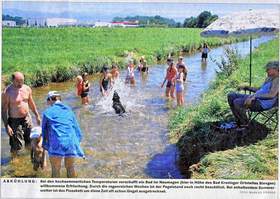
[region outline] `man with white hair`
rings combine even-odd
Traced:
[[[24,142],[25,146],[29,147],[31,142],[30,138],[30,134],[32,126],[32,120],[29,111],[30,108],[34,114],[35,114],[38,126],[41,122],[40,116],[38,112],[35,104],[32,97],[32,91],[30,87],[24,84],[24,75],[20,72],[15,72],[12,76],[12,84],[5,88],[2,94],[2,119],[8,135],[10,138],[11,151],[13,158],[23,147]]]
[[[237,121],[237,125],[247,125],[249,120],[246,114],[246,109],[250,109],[252,111],[260,111],[270,109],[277,102],[277,98],[279,90],[279,61],[271,61],[265,66],[267,74],[267,78],[260,88],[256,88],[247,86],[243,86],[239,87],[239,90],[247,90],[255,93],[250,95],[246,94],[242,94],[231,92],[233,93],[228,94],[228,102],[231,109]]]

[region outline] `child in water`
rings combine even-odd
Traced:
[[[117,80],[119,76],[118,66],[116,64],[112,64],[111,75],[112,73],[112,78],[113,80]]]
[[[134,69],[134,65],[132,60],[130,60],[128,64],[127,72],[126,81],[127,85],[129,82],[131,85],[135,85]]]
[[[183,81],[184,83],[184,68],[185,68],[183,64],[179,64],[178,67],[178,72],[176,76],[176,94],[177,102],[177,106],[183,106],[184,102],[184,98],[183,94],[184,88]]]
[[[81,96],[81,95],[83,88],[83,79],[81,75],[78,75],[76,79],[76,92],[77,96]]]
[[[109,68],[106,66],[104,66],[102,72],[103,72],[99,83],[100,85],[100,90],[102,94],[102,96],[108,96],[109,92],[112,87],[112,75],[109,71]]]
[[[144,73],[147,72],[148,74],[149,67],[148,69],[147,62],[144,57],[145,56],[141,56],[140,61],[139,59],[139,64],[138,69],[139,71]]]
[[[175,82],[177,70],[174,63],[172,58],[168,58],[167,61],[168,67],[167,69],[165,78],[162,84],[161,83],[161,88],[163,87],[166,81],[167,81],[166,87],[166,91],[165,91],[167,99],[171,97],[173,99],[175,98],[174,93],[175,87],[174,89],[175,83]]]
[[[201,61],[205,61],[206,62],[207,61],[208,53],[210,52],[210,48],[208,47],[207,43],[204,43],[201,51],[202,52],[201,59],[202,57]]]
[[[183,61],[183,57],[181,55],[178,59],[178,61],[176,65],[177,71],[179,69],[179,65],[183,65],[184,67],[184,72],[183,70],[184,74],[184,83],[186,81],[187,75],[187,71],[188,73],[186,65]]]
[[[89,81],[88,80],[88,73],[84,73],[82,74],[83,82],[83,89],[81,93],[82,103],[82,104],[87,105],[89,104],[89,100],[88,96],[90,85]]]

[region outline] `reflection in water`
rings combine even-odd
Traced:
[[[207,65],[207,61],[205,62],[206,61],[201,61],[201,71],[203,74],[206,70]]]
[[[177,179],[182,178],[182,176],[179,171],[177,167],[177,159],[178,155],[176,146],[174,145],[168,145],[165,149],[163,153],[158,154],[154,155],[150,161],[147,165],[145,171],[150,177],[157,178],[173,178]]]
[[[121,72],[119,81],[117,81],[113,89],[117,91],[124,106],[127,112],[124,118],[115,114],[112,108],[112,92],[106,97],[101,97],[99,87],[98,78],[94,79],[90,79],[92,85],[90,89],[90,105],[86,106],[81,106],[81,98],[76,96],[74,82],[67,82],[55,84],[51,84],[45,87],[39,88],[33,90],[33,97],[40,113],[47,107],[45,99],[45,96],[49,90],[56,90],[62,93],[62,100],[72,108],[76,115],[83,133],[83,139],[81,144],[85,152],[87,160],[77,160],[77,169],[79,177],[102,178],[180,178],[182,177],[175,163],[177,150],[176,146],[169,144],[167,128],[168,120],[168,111],[176,105],[176,101],[166,101],[164,97],[164,90],[160,86],[165,75],[167,65],[155,65],[149,69],[149,75],[142,75],[136,72],[135,76],[137,84],[134,88],[124,84],[125,74],[126,70]],[[188,76],[185,85],[185,97],[186,105],[197,103],[202,93],[209,87],[209,83],[214,79],[216,74],[215,70],[216,66],[210,59],[205,67],[201,65],[200,53],[189,56],[184,61],[188,67]],[[26,176],[49,177],[50,171],[34,173],[29,169],[32,168],[28,152],[23,156],[14,161],[9,162],[9,142],[5,130],[2,125],[1,164],[1,176]],[[247,42],[242,42],[238,44],[234,44],[242,55],[249,54]],[[218,58],[223,54],[223,48],[216,48],[210,52],[211,56]],[[267,38],[253,40],[254,45],[267,41]]]

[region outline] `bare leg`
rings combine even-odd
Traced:
[[[136,79],[132,78],[131,77],[130,84],[134,86],[135,84],[135,80]]]
[[[65,167],[67,171],[67,177],[69,178],[73,178],[77,177],[77,175],[75,171],[74,164],[74,160],[76,159],[72,158],[65,158]]]
[[[182,91],[181,93],[181,104],[183,107],[184,103],[184,96]]]
[[[180,106],[180,96],[179,92],[176,92],[177,104],[177,106]]]
[[[171,90],[170,94],[172,99],[175,99],[175,94],[174,96],[175,91],[175,87],[173,86],[171,86],[171,87],[170,91]]]
[[[169,98],[170,96],[170,88],[168,87],[166,87],[166,97]]]
[[[59,178],[60,176],[61,162],[62,158],[60,157],[49,157],[51,165],[52,171],[52,178]]]
[[[86,100],[84,96],[82,99],[82,104],[84,105],[86,102]]]

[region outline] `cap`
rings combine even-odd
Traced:
[[[30,138],[32,139],[40,137],[40,136],[42,133],[42,128],[39,126],[35,127],[34,126],[31,130],[30,134]]]
[[[279,61],[271,61],[267,63],[265,67],[266,69],[270,69],[273,68],[274,69],[278,69],[279,71]]]
[[[53,97],[60,96],[61,96],[59,92],[57,91],[49,91],[47,97],[47,99],[49,99]]]

